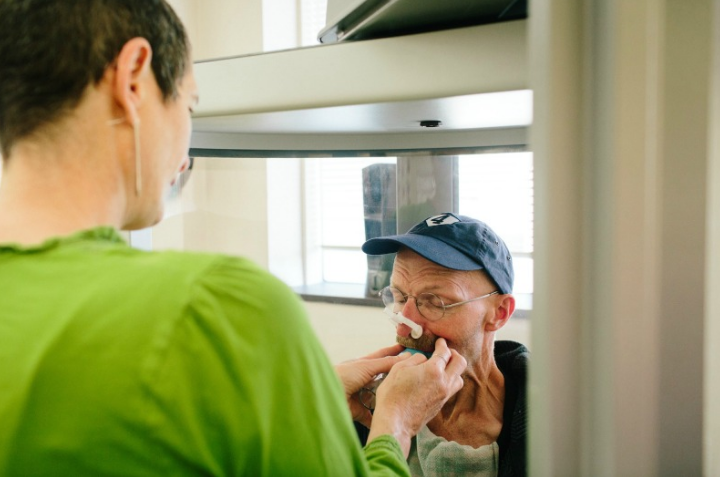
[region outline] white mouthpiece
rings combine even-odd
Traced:
[[[400,313],[396,313],[392,311],[389,307],[385,307],[384,311],[395,324],[404,324],[411,328],[411,336],[413,339],[417,339],[421,337],[423,332],[423,327],[404,316]]]

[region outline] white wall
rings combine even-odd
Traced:
[[[168,0],[185,24],[193,47],[193,60],[199,60],[263,52],[263,0]]]
[[[331,360],[336,363],[363,356],[378,349],[392,345],[395,338],[394,329],[390,321],[386,319],[381,308],[306,302],[306,308],[309,314],[311,323],[324,346]]]
[[[182,193],[182,205],[184,212],[164,220],[153,229],[155,249],[181,249],[223,253],[250,258],[264,268],[268,268],[268,223],[266,163],[265,159],[243,158],[203,158],[195,161],[191,177]]]

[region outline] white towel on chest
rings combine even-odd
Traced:
[[[408,460],[412,476],[417,477],[497,477],[499,457],[499,448],[496,442],[477,448],[451,441],[435,435],[425,425],[413,441]]]

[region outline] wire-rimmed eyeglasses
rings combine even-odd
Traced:
[[[384,287],[379,293],[386,307],[390,308],[395,313],[401,312],[409,298],[413,298],[420,314],[426,319],[430,321],[436,321],[443,318],[447,309],[482,299],[499,293],[497,290],[481,296],[460,302],[449,304],[445,304],[441,298],[434,294],[430,293],[422,293],[416,296],[405,294],[393,287]]]

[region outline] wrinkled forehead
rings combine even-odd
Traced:
[[[393,281],[398,280],[423,280],[432,283],[446,280],[451,281],[469,286],[492,284],[493,282],[483,270],[472,270],[470,271],[450,269],[425,258],[407,247],[401,246],[395,257],[392,277]]]

